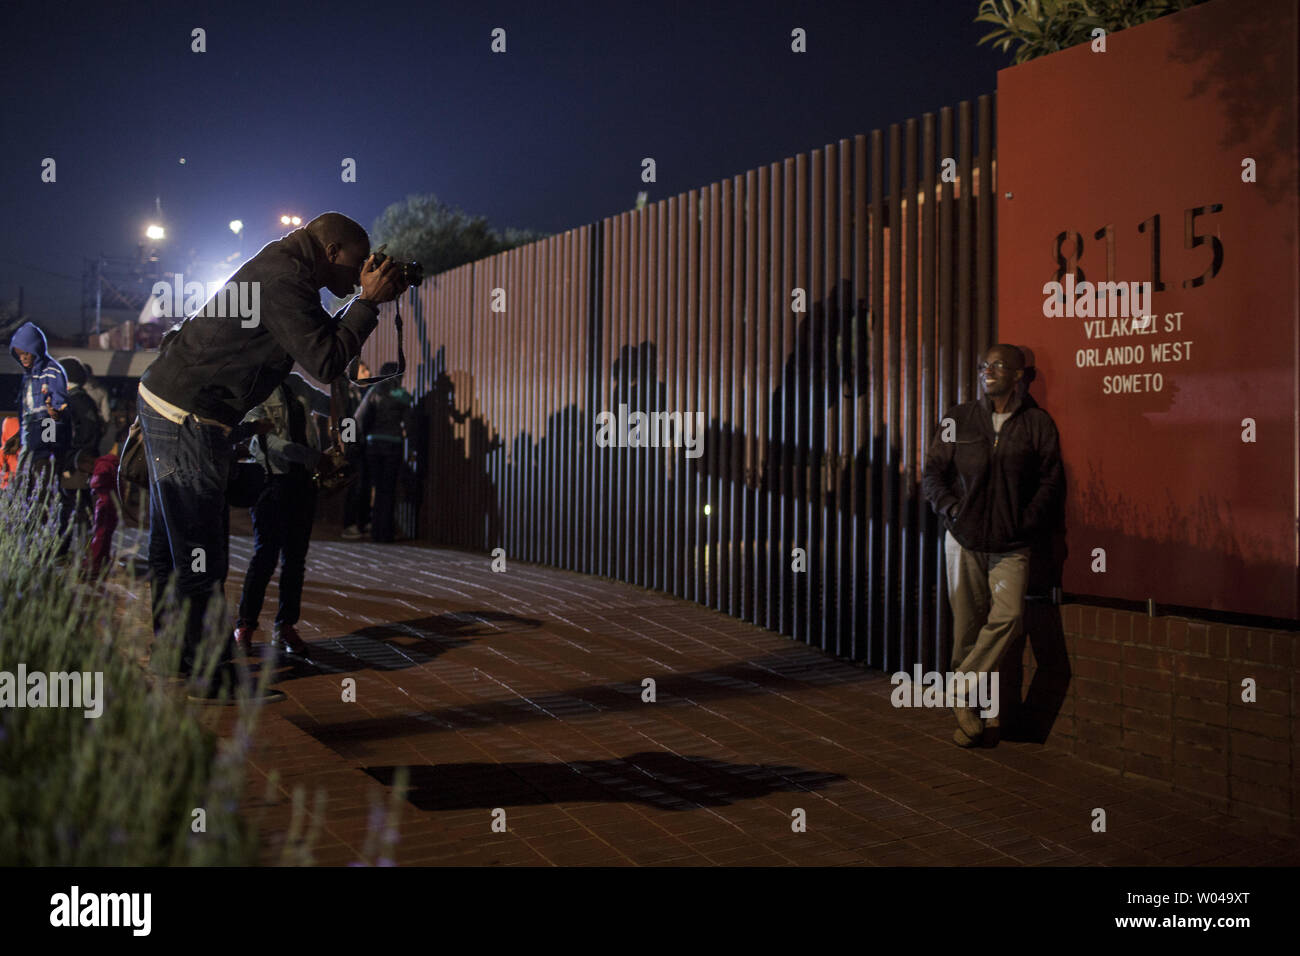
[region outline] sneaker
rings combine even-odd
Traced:
[[[299,635],[293,625],[277,625],[274,629],[272,643],[272,647],[304,658],[308,656],[309,648]]]
[[[341,533],[341,538],[352,540],[362,538],[362,532],[356,525],[351,525],[344,528]]]

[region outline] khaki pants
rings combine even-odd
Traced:
[[[1021,631],[1029,561],[1029,548],[1003,553],[988,553],[965,550],[949,533],[945,534],[945,551],[949,601],[954,617],[954,638],[951,670],[958,672],[990,673],[997,670],[1008,645]]]

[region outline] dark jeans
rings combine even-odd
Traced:
[[[229,514],[226,493],[233,455],[231,445],[222,429],[201,423],[191,414],[180,424],[172,423],[141,401],[139,411],[149,473],[150,536],[149,559],[152,580],[153,622],[156,637],[164,637],[163,598],[169,578],[175,573],[178,600],[191,602],[182,641],[180,671],[187,676],[195,667],[203,633],[203,621],[211,603],[222,604],[228,567]],[[218,660],[228,663],[234,650],[228,630]]]
[[[47,446],[38,445],[21,449],[18,458],[16,476],[21,483],[19,487],[23,497],[33,497],[40,482],[47,481],[51,483],[50,492],[56,491],[58,482],[56,462],[62,453],[60,448],[51,449]]]
[[[316,501],[316,490],[312,477],[304,472],[282,475],[268,475],[266,485],[251,511],[254,530],[254,551],[248,567],[241,596],[238,615],[241,625],[256,626],[261,611],[266,590],[278,562],[283,554],[279,583],[279,606],[274,622],[276,626],[296,624],[300,616],[300,604],[308,549]]]
[[[355,460],[358,471],[358,477],[346,490],[343,525],[360,529],[370,524],[371,515],[369,470],[366,461],[366,457],[363,451],[356,451]]]
[[[402,445],[398,443],[380,442],[367,442],[366,454],[368,471],[375,490],[372,520],[372,539],[377,542],[391,542],[394,538],[394,512],[397,480],[402,463]]]

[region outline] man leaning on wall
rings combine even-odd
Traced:
[[[925,459],[922,492],[944,524],[949,603],[953,613],[954,636],[951,670],[959,674],[990,675],[998,670],[1006,650],[1021,632],[1031,547],[1050,533],[1064,483],[1057,430],[1051,417],[1022,387],[1026,365],[1024,353],[1014,345],[997,344],[990,348],[978,366],[982,398],[952,407],[940,422]],[[960,747],[975,747],[983,738],[986,724],[970,701],[958,700],[954,709],[957,723],[953,741]]]

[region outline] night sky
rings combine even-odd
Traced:
[[[159,196],[167,233],[163,262],[174,266],[192,250],[214,264],[240,249],[229,220],[245,222],[244,256],[285,232],[278,216],[340,210],[369,228],[383,207],[412,193],[428,193],[501,226],[561,232],[631,208],[640,189],[654,201],[838,140],[992,91],[1009,56],[975,44],[988,27],[972,22],[977,0],[820,2],[648,3],[399,4],[249,3],[7,4],[0,61],[4,95],[3,205],[7,227],[0,242],[0,299],[15,300],[21,283],[29,316],[55,333],[77,333],[83,258],[134,254]],[[791,29],[807,30],[808,53],[791,53]],[[494,27],[507,30],[507,53],[489,52]],[[641,159],[656,159],[658,182],[641,183]],[[344,156],[357,160],[357,183],[339,179]],[[191,29],[205,28],[207,52],[191,53]],[[43,158],[57,160],[57,183],[40,179]]]

